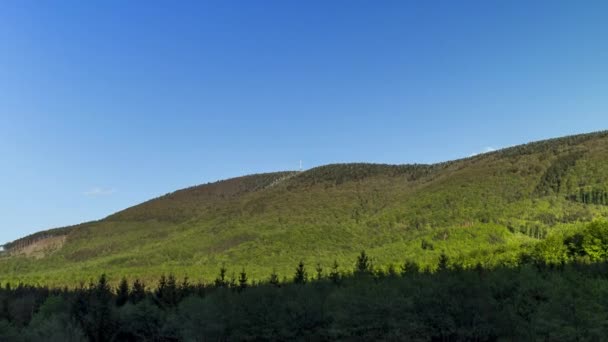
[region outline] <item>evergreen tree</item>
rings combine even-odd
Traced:
[[[317,263],[315,270],[316,270],[316,278],[317,280],[321,280],[323,277],[323,269],[321,263]]]
[[[443,272],[447,271],[449,267],[448,264],[449,259],[448,259],[447,255],[443,252],[442,252],[439,258],[438,266],[437,270],[439,271],[437,272]]]
[[[179,287],[178,293],[179,295],[178,296],[180,301],[184,298],[186,298],[192,294],[193,286],[189,283],[189,279],[186,275]]]
[[[304,263],[303,261],[300,261],[297,268],[296,269],[296,273],[295,273],[293,282],[296,284],[304,284],[307,282],[308,278]]]
[[[248,279],[244,267],[239,275],[239,280],[238,278],[239,285],[238,287],[240,291],[241,291],[247,288],[248,286]]]
[[[220,267],[220,272],[218,276],[215,280],[215,282],[214,282],[216,287],[226,287],[228,284],[226,278],[227,269],[226,269],[224,265],[222,265],[221,269]]]
[[[421,270],[420,269],[417,263],[416,263],[412,261],[409,260],[405,261],[402,267],[402,273],[405,274],[415,274],[419,272]]]
[[[112,293],[106,276],[104,273],[100,278],[98,282],[93,288],[92,296],[88,305],[88,313],[84,319],[85,325],[85,330],[90,340],[99,342],[112,340],[115,333],[115,323],[112,316]]]
[[[396,265],[390,264],[387,271],[387,275],[390,277],[397,277],[398,275],[398,273],[395,267],[395,266]]]
[[[123,277],[117,289],[117,293],[116,304],[119,308],[126,304],[129,299],[129,290],[130,292],[128,280],[124,277]]]
[[[370,260],[365,251],[362,251],[360,255],[357,258],[355,272],[359,274],[367,274],[371,273],[372,269]]]
[[[146,295],[145,284],[138,279],[136,279],[134,283],[129,296],[129,300],[132,304],[136,304],[142,302],[146,297]]]
[[[174,275],[170,274],[167,280],[167,283],[166,290],[163,296],[165,304],[170,307],[173,307],[177,305],[179,297],[178,292],[178,288],[176,279]]]
[[[335,284],[339,284],[341,280],[341,276],[339,270],[339,265],[337,261],[338,260],[335,260],[332,266],[332,268],[329,275],[330,280]]]
[[[155,292],[155,297],[158,299],[162,298],[165,292],[165,290],[167,286],[167,279],[165,275],[161,275],[157,288]]]
[[[178,300],[178,292],[177,283],[174,275],[170,274],[169,277],[161,276],[158,287],[155,293],[156,299],[161,306],[166,308],[173,307],[177,304]]]
[[[275,269],[273,271],[270,276],[269,280],[269,284],[276,287],[280,287],[280,282],[279,277]]]

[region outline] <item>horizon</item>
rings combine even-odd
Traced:
[[[442,162],[536,141],[608,129],[607,78],[608,26],[603,23],[608,3],[590,2],[587,6],[551,1],[496,3],[477,1],[438,4],[387,2],[380,4],[312,1],[304,4],[272,2],[267,7],[243,1],[206,3],[187,2],[150,4],[144,1],[91,3],[72,1],[54,3],[0,2],[0,36],[4,45],[0,61],[0,150],[5,164],[0,173],[4,214],[0,221],[0,245],[42,230],[101,219],[112,213],[181,188],[256,173],[298,169],[300,159],[305,169],[342,162],[361,162],[399,164]]]

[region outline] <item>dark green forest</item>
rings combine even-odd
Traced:
[[[174,275],[163,276],[154,284],[145,284],[139,280],[129,282],[126,277],[116,286],[111,286],[104,274],[95,282],[74,288],[51,288],[39,286],[5,284],[0,291],[0,341],[180,341],[304,340],[309,341],[335,340],[490,341],[504,340],[603,341],[608,332],[608,222],[597,221],[590,224],[582,231],[558,239],[546,240],[530,253],[521,253],[518,266],[486,268],[480,265],[467,268],[442,253],[433,269],[421,268],[409,259],[386,269],[375,270],[373,257],[363,252],[350,265],[307,265],[301,262],[294,266],[293,273],[282,276],[273,271],[265,281],[251,282],[245,269],[234,271],[221,267],[215,280],[205,283],[191,283],[187,277],[178,279]]]
[[[4,245],[5,251],[0,253],[0,342],[59,341],[327,341],[603,341],[608,331],[608,131],[527,144],[461,160],[430,165],[333,164],[301,172],[283,172],[245,176],[176,191],[93,222],[41,232]]]

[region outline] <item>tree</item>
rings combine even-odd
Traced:
[[[329,277],[332,282],[332,283],[336,284],[336,285],[340,283],[341,279],[341,277],[339,269],[339,265],[337,261],[338,260],[335,260],[332,266],[332,268],[330,272]]]
[[[177,305],[178,301],[178,294],[177,283],[175,277],[171,273],[168,277],[162,276],[159,282],[159,285],[156,291],[156,298],[159,304],[163,307],[173,307]]]
[[[116,332],[115,329],[116,325],[114,320],[112,302],[113,304],[111,288],[104,273],[100,278],[97,284],[93,286],[92,295],[88,304],[88,312],[84,319],[85,325],[85,331],[91,341],[105,341],[112,340]]]
[[[136,279],[131,290],[129,297],[129,301],[134,304],[140,303],[142,301],[146,298],[146,295],[145,284],[138,279]]]
[[[162,297],[164,292],[167,285],[167,280],[165,275],[164,274],[160,277],[159,281],[155,294],[156,298],[158,298]]]
[[[315,270],[316,270],[316,274],[317,280],[321,280],[323,277],[323,269],[321,263],[317,263]]]
[[[387,273],[388,276],[393,278],[398,276],[399,275],[396,269],[394,264],[391,263],[388,268]]]
[[[238,287],[240,291],[241,291],[247,288],[248,286],[248,278],[244,268],[243,268],[239,275],[239,280],[238,278],[239,285]]]
[[[448,270],[448,262],[449,260],[447,256],[444,252],[442,252],[439,258],[438,267],[438,272],[444,272]]]
[[[608,259],[608,222],[604,221],[595,221],[587,226],[584,233],[585,235],[583,239],[583,248],[585,252],[589,256],[592,261],[599,261]]]
[[[185,276],[182,282],[179,286],[178,293],[178,300],[180,301],[184,298],[188,297],[193,291],[193,286],[190,285],[189,278]]]
[[[129,299],[129,286],[128,281],[124,276],[121,280],[117,289],[117,293],[116,304],[119,308],[126,304]]]
[[[296,267],[296,272],[294,276],[294,283],[297,284],[304,284],[307,282],[307,278],[308,278],[304,263],[303,261],[300,261],[297,268]]]
[[[269,284],[276,287],[280,287],[280,282],[279,277],[275,269],[271,274],[269,280]]]
[[[237,279],[235,274],[234,271],[231,275],[231,277],[228,286],[229,287],[233,289],[237,288]]]
[[[355,271],[358,274],[367,274],[371,273],[372,269],[370,260],[365,251],[362,251],[360,255],[357,258],[356,266]]]
[[[215,280],[215,282],[214,282],[216,287],[226,287],[228,284],[226,277],[227,270],[225,266],[223,264],[221,268],[220,267],[220,272],[218,276]]]
[[[407,260],[402,267],[402,272],[405,274],[414,274],[419,272],[419,266],[415,262],[408,260]]]

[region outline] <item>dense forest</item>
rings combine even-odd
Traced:
[[[104,272],[111,283],[116,283],[123,274],[153,284],[161,273],[189,274],[195,282],[213,279],[218,269],[223,265],[232,270],[246,269],[250,279],[260,281],[274,270],[286,276],[300,260],[308,265],[340,263],[347,266],[362,249],[375,257],[375,269],[387,270],[391,264],[400,264],[407,258],[423,268],[434,269],[441,252],[468,269],[480,263],[484,267],[517,266],[520,255],[535,253],[538,244],[545,244],[582,230],[594,219],[608,217],[608,131],[535,142],[457,160],[429,165],[336,164],[321,166],[299,172],[280,172],[243,176],[175,191],[124,210],[97,221],[37,233],[4,245],[6,252],[0,252],[0,279],[10,283],[41,284],[57,287],[78,285],[82,280],[94,279]]]
[[[414,262],[407,260],[386,270],[374,268],[373,259],[362,251],[352,265],[307,265],[300,261],[289,276],[281,278],[273,271],[264,282],[251,282],[244,268],[235,274],[222,267],[214,281],[207,283],[191,283],[188,278],[178,279],[172,275],[160,277],[157,283],[148,285],[139,280],[130,281],[125,278],[116,285],[111,285],[104,274],[95,282],[74,288],[51,288],[38,286],[5,284],[0,291],[0,341],[186,341],[295,340],[351,340],[492,341],[501,340],[598,341],[608,335],[608,222],[596,221],[577,233],[543,241],[532,253],[522,254],[517,266],[488,268],[478,265],[470,269],[441,253],[434,268],[421,268]]]

